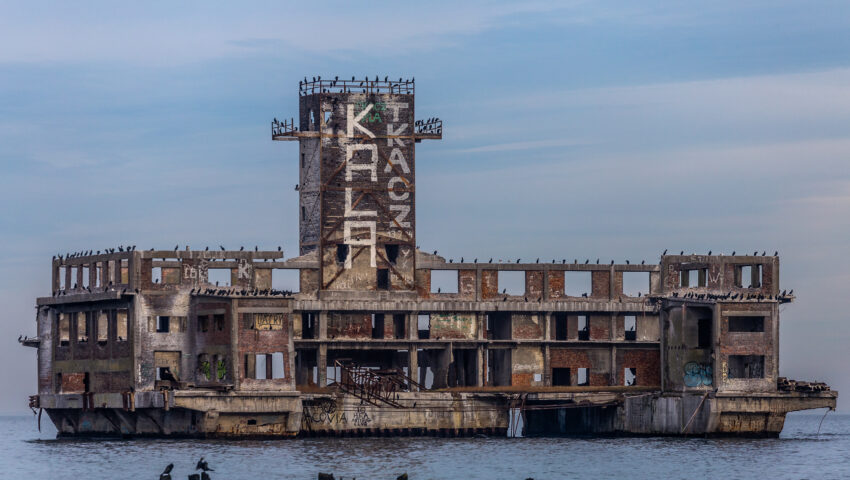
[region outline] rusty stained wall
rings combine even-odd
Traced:
[[[156,332],[156,316],[182,317],[189,318],[191,313],[191,295],[184,289],[167,295],[159,294],[137,295],[135,304],[136,308],[133,325],[133,331],[136,336],[136,362],[138,366],[136,382],[136,390],[145,390],[152,389],[156,380],[156,366],[154,360],[154,352],[179,352],[181,360],[180,373],[180,380],[184,380],[185,372],[193,372],[195,368],[195,359],[193,353],[193,336],[188,328],[175,330],[170,328],[168,333]]]
[[[50,311],[43,327],[53,332],[46,337],[51,343],[38,353],[41,361],[43,350],[50,365],[40,366],[39,387],[47,392],[56,391],[61,387],[57,383],[57,374],[64,376],[88,372],[90,379],[90,390],[96,392],[121,392],[129,390],[133,383],[131,349],[133,334],[129,331],[129,340],[118,342],[116,335],[116,316],[119,309],[127,309],[128,303],[112,301],[62,306]],[[67,345],[60,345],[60,337],[57,333],[59,318],[63,312],[69,319],[69,340]],[[105,312],[108,325],[107,340],[105,344],[97,342],[97,318],[101,312]],[[88,341],[78,342],[78,319],[85,319],[88,312],[91,316],[88,320]],[[126,311],[131,315],[132,309]],[[128,323],[133,323],[128,317]]]
[[[377,286],[377,269],[388,269],[391,290],[414,290],[415,220],[415,168],[413,132],[414,122],[414,96],[406,94],[331,93],[304,96],[301,100],[301,125],[309,124],[309,110],[313,110],[316,129],[322,133],[319,157],[322,187],[320,233],[324,246],[322,254],[322,282],[325,288],[332,290],[375,290]],[[337,244],[348,244],[350,248],[349,261],[337,263]],[[399,255],[395,264],[389,261],[385,248],[386,244],[399,245]]]
[[[362,312],[328,312],[327,317],[328,321],[327,330],[327,339],[367,339],[371,338],[372,332],[372,319],[370,314]],[[385,317],[385,325],[387,320]]]
[[[778,372],[775,352],[776,346],[775,334],[778,330],[778,315],[776,303],[722,303],[718,305],[720,310],[719,341],[716,363],[718,387],[719,391],[776,391]],[[764,355],[764,379],[733,379],[727,377],[729,355]],[[764,316],[764,332],[729,332],[729,316],[748,316],[751,315]]]
[[[520,346],[513,350],[511,357],[512,366],[511,381],[511,386],[544,386],[543,376],[544,372],[544,356],[542,351],[539,347],[533,346]]]
[[[460,339],[471,340],[476,338],[478,329],[475,313],[432,313],[430,316],[430,337],[436,339]]]
[[[291,321],[292,316],[290,302],[284,299],[239,299],[236,313],[238,332],[238,352],[236,359],[240,389],[247,390],[285,390],[290,391],[295,389],[294,368],[294,345],[290,334],[292,330]],[[260,354],[270,355],[277,352],[282,353],[284,362],[284,378],[274,379],[259,379],[246,377],[246,356]],[[273,316],[276,322],[274,327],[264,326],[258,328],[255,324],[255,315],[260,315],[267,319]]]
[[[660,386],[660,353],[658,349],[634,349],[618,348],[616,355],[616,362],[617,366],[615,370],[617,377],[614,382],[616,385],[624,385],[624,368],[636,368],[636,376],[634,385],[639,386]]]
[[[590,386],[605,386],[610,385],[611,359],[611,353],[609,348],[553,348],[550,349],[550,368],[570,368],[570,385],[576,385],[578,381],[578,368],[588,368],[588,378]]]

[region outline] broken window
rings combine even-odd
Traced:
[[[59,346],[65,346],[69,345],[70,339],[70,314],[66,313],[60,313],[58,321],[58,330]]]
[[[650,276],[649,272],[623,272],[623,294],[631,297],[635,297],[639,295],[644,295],[649,292],[650,282]]]
[[[350,248],[348,244],[336,244],[336,260],[338,264],[343,265],[347,259],[349,254]]]
[[[152,267],[151,276],[151,283],[156,284],[161,283],[162,281],[162,268],[160,267]]]
[[[510,313],[502,312],[488,312],[486,316],[488,332],[488,339],[495,340],[510,340],[512,337],[512,317]]]
[[[624,369],[624,386],[632,386],[637,385],[636,368],[628,368],[628,367]]]
[[[524,295],[526,290],[525,279],[525,271],[506,271],[500,270],[498,273],[498,285],[501,290],[501,292],[510,295]]]
[[[90,270],[88,266],[81,267],[82,269],[82,281],[81,288],[91,287],[90,282]]]
[[[417,323],[418,333],[418,339],[426,339],[430,338],[430,314],[419,314]]]
[[[395,265],[397,261],[399,253],[399,245],[395,244],[387,244],[384,246],[387,260],[389,263]]]
[[[588,341],[590,338],[589,319],[589,315],[578,315],[577,318],[578,340],[584,341]]]
[[[712,338],[712,318],[700,318],[697,320],[698,334],[698,343],[697,348],[704,349],[711,348]]]
[[[156,319],[157,320],[156,327],[156,333],[165,333],[169,332],[170,322],[170,316],[157,316]]]
[[[405,339],[405,314],[393,314],[393,333],[395,339]]]
[[[458,270],[431,270],[431,293],[458,293]]]
[[[273,356],[270,354],[255,354],[251,355],[248,355],[249,365],[246,369],[246,374],[249,378],[260,379],[271,379],[274,370],[273,363]],[[249,376],[252,369],[254,374],[255,375]],[[253,363],[252,366],[249,364]]]
[[[589,377],[589,368],[577,368],[577,380],[576,384],[579,386],[587,386],[590,384]]]
[[[552,368],[552,386],[569,386],[571,383],[571,373],[570,368]]]
[[[97,315],[96,328],[96,336],[98,345],[102,346],[107,344],[108,338],[108,311],[98,311],[94,313]]]
[[[215,377],[218,382],[223,381],[225,378],[227,370],[226,365],[226,357],[222,355],[215,355],[213,364]]]
[[[118,309],[116,315],[116,337],[118,342],[122,342],[127,341],[128,337],[128,309]]]
[[[624,318],[624,328],[625,340],[629,340],[632,341],[636,340],[636,315],[626,315]]]
[[[377,269],[377,289],[382,290],[389,290],[390,285],[389,276],[389,269]]]
[[[737,379],[745,379],[764,378],[764,356],[758,355],[729,355],[727,374],[728,378]]]
[[[554,316],[554,320],[555,340],[567,340],[568,336],[567,321],[567,317],[566,313],[556,313]]]
[[[200,315],[197,319],[198,331],[203,332],[207,332],[209,329],[211,315]]]
[[[762,265],[740,265],[735,267],[735,285],[742,288],[760,288],[762,281],[762,274],[763,272]]]
[[[213,322],[215,326],[216,331],[222,331],[224,330],[225,322],[225,315],[223,314],[214,314],[213,317]]]
[[[728,319],[729,332],[746,332],[750,333],[759,332],[764,332],[764,316],[730,316]]]
[[[371,314],[372,326],[372,339],[383,339],[384,335],[384,314]]]
[[[589,295],[592,293],[591,272],[587,271],[565,271],[565,295],[576,297],[580,297],[584,295]]]
[[[77,325],[77,343],[87,343],[88,339],[88,322],[91,312],[82,312],[75,314]]]

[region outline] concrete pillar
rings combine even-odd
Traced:
[[[480,312],[476,312],[475,316],[477,328],[477,333],[476,338],[479,340],[485,340],[486,334],[486,314]]]
[[[318,346],[317,357],[317,382],[319,387],[323,387],[327,386],[327,344],[322,344]]]
[[[320,311],[316,317],[316,325],[313,327],[318,329],[318,340],[327,340],[328,311]]]
[[[408,374],[411,379],[415,382],[419,383],[419,372],[418,351],[415,344],[408,347],[408,360],[409,358],[408,367]],[[411,386],[411,391],[417,391],[416,387]]]
[[[418,340],[418,312],[411,312],[407,314],[408,336],[408,340]]]
[[[550,353],[550,347],[547,343],[543,348],[543,363],[544,361],[543,370],[543,381],[545,386],[551,386],[552,384],[551,374]]]
[[[546,312],[543,316],[543,337],[545,341],[551,340],[551,328],[552,320],[553,316],[551,312]]]
[[[233,384],[237,390],[240,388],[241,383],[240,366],[241,364],[239,344],[239,328],[238,315],[239,301],[236,299],[231,300],[230,323],[230,351],[228,356],[230,365],[228,367],[230,371]]]
[[[610,364],[609,384],[613,386],[619,385],[621,384],[618,380],[619,375],[618,374],[619,368],[616,361],[617,351],[617,347],[612,345],[611,350],[611,355],[610,359],[611,365]]]
[[[476,353],[477,354],[476,363],[476,369],[477,373],[476,386],[484,386],[486,377],[486,371],[485,350],[483,345],[478,345]]]

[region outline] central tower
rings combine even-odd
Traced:
[[[415,144],[422,139],[440,139],[443,133],[440,120],[415,121],[415,85],[413,80],[366,79],[328,80],[319,78],[299,82],[299,116],[297,128],[294,121],[272,123],[272,135],[275,140],[299,140],[299,193],[300,251],[302,255],[318,252],[320,290],[367,290],[414,291],[415,250]]]

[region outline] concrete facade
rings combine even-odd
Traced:
[[[526,434],[612,433],[674,435],[779,435],[787,411],[834,406],[837,394],[824,385],[784,388],[778,372],[779,306],[795,298],[779,289],[779,258],[767,255],[662,255],[659,264],[600,264],[598,260],[513,262],[478,259],[456,261],[418,249],[415,234],[415,144],[442,137],[442,121],[415,121],[413,81],[318,79],[301,83],[298,121],[272,122],[272,139],[298,141],[300,255],[286,260],[282,251],[140,251],[132,247],[62,256],[53,260],[50,296],[38,299],[38,338],[22,342],[38,349],[39,390],[30,405],[45,409],[62,435],[99,434],[170,436],[281,437],[305,435],[422,434],[504,434],[515,429],[514,417],[521,414]],[[275,272],[298,270],[298,292],[272,289]],[[640,277],[641,292],[624,292],[625,277]],[[224,271],[225,282],[209,280],[215,270]],[[510,292],[512,275],[525,286]]]

